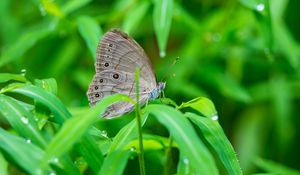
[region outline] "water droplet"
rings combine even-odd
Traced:
[[[27,143],[31,143],[31,140],[29,139],[26,140]]]
[[[43,5],[41,4],[39,5],[39,9],[40,11],[42,16],[46,16],[46,14],[47,14],[45,9]]]
[[[101,134],[104,138],[108,138],[107,132],[108,131],[104,130],[100,132],[102,133]]]
[[[160,51],[160,56],[161,58],[165,57],[166,54],[165,51]]]
[[[49,160],[49,163],[54,163],[55,164],[59,163],[59,159],[57,157],[53,157],[53,158]]]
[[[53,171],[52,171],[48,174],[51,175],[55,175],[57,174]]]
[[[28,118],[25,117],[21,117],[21,120],[24,124],[28,124],[29,122]]]
[[[136,148],[135,147],[131,147],[130,150],[132,152],[136,152]]]
[[[22,76],[25,76],[26,72],[26,69],[21,69],[20,73],[21,73]]]
[[[42,85],[42,88],[45,89],[46,87],[45,81],[43,80],[41,81]]]
[[[261,3],[257,5],[256,8],[258,11],[263,11],[265,9],[265,5],[262,3]]]
[[[187,164],[185,165],[189,164],[189,160],[186,158],[183,159],[184,164]]]
[[[84,161],[80,159],[79,160],[75,160],[74,163],[75,165],[79,166],[85,163],[84,162]]]
[[[215,121],[218,120],[218,115],[215,115],[210,118]]]
[[[188,163],[189,165],[189,161],[186,157],[185,159],[184,157],[183,162],[185,165],[185,174],[189,174],[189,168]]]

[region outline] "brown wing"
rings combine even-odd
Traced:
[[[140,74],[139,87],[141,99],[140,102],[144,104],[147,100],[149,92],[156,88],[156,80],[150,62],[143,49],[131,38],[126,34],[118,30],[114,29],[105,34],[98,46],[96,64],[95,62],[96,73],[90,85],[87,93],[90,105],[94,105],[103,98],[108,95],[119,93],[127,95],[132,98],[135,98],[135,69],[140,68]],[[126,102],[120,102],[110,106],[107,110],[104,116],[110,118],[133,110],[133,105]]]

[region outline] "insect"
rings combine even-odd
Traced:
[[[95,66],[96,72],[91,83],[90,84],[87,93],[88,99],[92,107],[94,105],[106,96],[118,93],[128,95],[129,97],[134,99],[136,94],[135,83],[135,71],[138,67],[140,71],[139,88],[139,104],[144,105],[149,100],[157,98],[165,87],[165,83],[161,82],[157,83],[150,61],[143,49],[137,42],[125,33],[117,29],[113,29],[104,34],[98,46]],[[101,116],[105,118],[113,118],[132,111],[134,110],[134,104],[127,102],[118,102],[108,107],[106,112]]]

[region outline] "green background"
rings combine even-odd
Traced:
[[[278,172],[282,169],[290,168],[299,170],[300,122],[298,111],[300,107],[300,15],[299,11],[300,1],[294,0],[241,0],[237,1],[207,0],[164,0],[140,0],[100,1],[85,0],[79,1],[17,0],[0,0],[0,45],[1,49],[0,66],[0,73],[25,74],[28,81],[51,78],[56,79],[57,88],[54,93],[72,113],[89,109],[86,93],[89,84],[94,74],[94,65],[97,44],[102,35],[112,28],[120,28],[131,36],[142,46],[152,62],[158,81],[166,81],[165,96],[180,104],[198,97],[206,97],[212,100],[218,112],[219,122],[235,150],[244,174],[260,172]],[[99,128],[107,130],[109,136],[114,136],[132,117],[99,123]],[[146,128],[147,132],[156,133],[163,136],[169,135],[164,126],[158,126],[150,120]],[[0,113],[0,126],[11,132],[11,127]],[[153,153],[149,162],[154,162],[160,157],[160,153]],[[129,163],[127,169],[137,169],[135,163]],[[10,82],[1,82],[0,88],[7,86]]]

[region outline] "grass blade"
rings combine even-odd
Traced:
[[[22,75],[18,74],[2,73],[0,73],[0,83],[2,83],[13,80],[15,81],[26,82],[26,78]]]
[[[7,162],[2,154],[2,152],[0,152],[0,174],[3,175],[8,175],[8,162]]]
[[[66,153],[75,143],[79,138],[83,136],[92,125],[93,124],[99,119],[99,115],[103,113],[107,107],[111,104],[121,100],[126,101],[132,101],[130,98],[124,95],[118,94],[114,94],[116,95],[109,96],[100,101],[97,105],[90,110],[84,117],[81,116],[73,117],[67,120],[59,131],[52,140],[46,150],[46,153],[44,159],[44,163],[46,163],[54,157],[58,157],[64,153]]]
[[[39,171],[40,173],[40,169],[39,165],[44,155],[44,152],[38,147],[33,144],[30,144],[25,141],[25,139],[12,135],[8,133],[0,127],[0,145],[1,151],[5,152],[8,156],[9,155],[12,160],[29,174],[38,174]]]
[[[148,105],[145,110],[154,115],[158,121],[166,127],[170,131],[171,136],[178,145],[181,152],[186,156],[188,160],[193,166],[193,167],[197,167],[198,174],[212,174],[210,175],[218,174],[218,171],[216,165],[212,156],[208,150],[198,137],[192,126],[189,122],[183,115],[183,114],[176,110],[170,107],[162,105],[152,104],[154,105]]]
[[[242,173],[239,163],[234,150],[232,146],[227,138],[218,122],[209,118],[199,116],[192,113],[186,113],[185,116],[189,118],[197,127],[199,127],[204,136],[204,137],[217,154],[217,155],[226,169],[228,174],[230,174],[241,175]]]
[[[160,51],[160,57],[164,57],[168,39],[173,13],[173,0],[162,0],[164,1],[159,0],[155,0],[154,7],[153,15],[153,19],[154,27]]]
[[[37,125],[35,121],[34,120],[34,116],[29,112],[23,108],[23,107],[10,97],[0,94],[0,113],[7,119],[10,124],[15,130],[16,131],[25,138],[26,138],[28,142],[36,144],[40,147],[42,148],[46,147],[46,142],[42,135],[40,133]]]
[[[131,153],[131,151],[127,150],[120,150],[110,154],[105,158],[103,166],[102,165],[100,172],[99,171],[98,175],[122,175],[123,172],[128,159]]]
[[[96,54],[98,42],[102,35],[102,33],[101,29],[98,24],[97,21],[90,17],[86,16],[81,16],[77,19],[78,27],[79,31],[82,36],[84,39],[92,55],[95,61],[96,58]]]
[[[56,96],[51,93],[45,91],[41,88],[31,85],[28,85],[12,90],[12,92],[18,93],[29,97],[44,105],[50,109],[50,110],[54,115],[54,121],[58,123],[58,124],[62,124],[65,120],[71,116],[71,115],[64,105]]]

